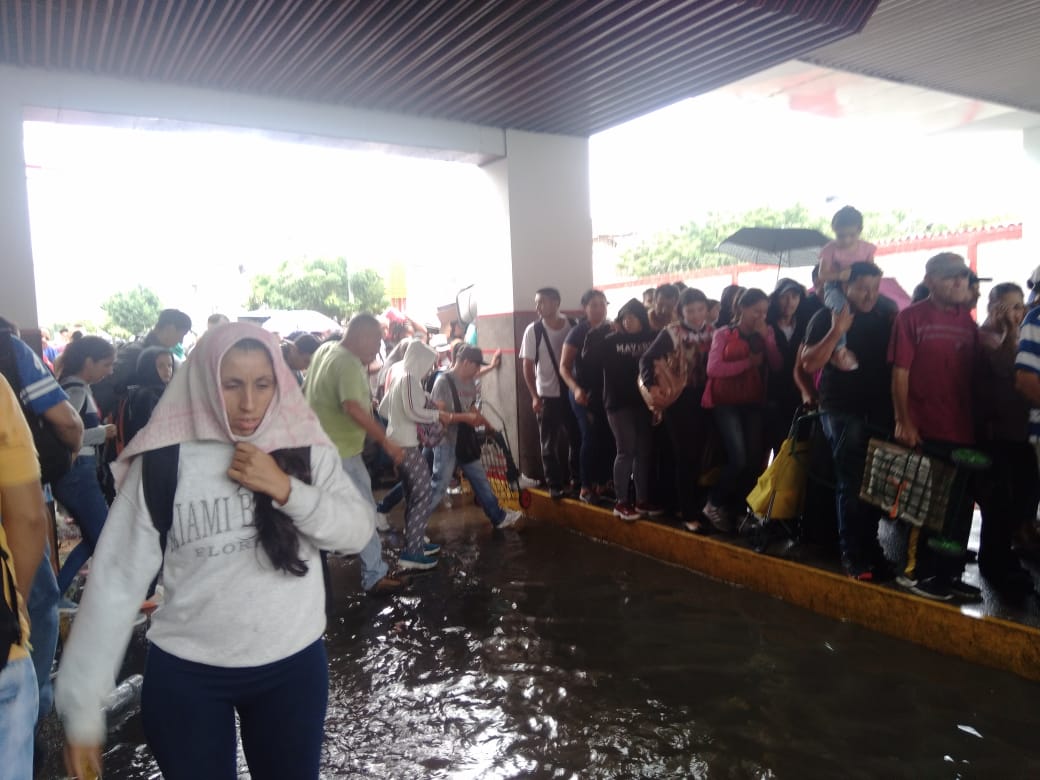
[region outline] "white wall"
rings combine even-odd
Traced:
[[[2,99],[2,86],[0,86],[0,241],[2,245],[3,284],[0,284],[0,314],[24,327],[33,327],[38,324],[38,315],[28,207],[28,198],[22,135],[22,107],[14,101]]]

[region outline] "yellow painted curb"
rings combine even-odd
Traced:
[[[976,617],[964,614],[957,608],[892,589],[864,583],[810,566],[762,554],[712,538],[698,536],[654,522],[621,522],[608,510],[571,501],[553,502],[544,491],[532,491],[533,500],[527,514],[727,582],[750,588],[824,615],[846,621],[976,663],[1012,672],[1030,680],[1040,681],[1040,629],[993,617]]]

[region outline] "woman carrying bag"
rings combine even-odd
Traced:
[[[687,288],[680,296],[677,306],[678,323],[668,326],[661,332],[640,361],[640,380],[647,402],[651,409],[664,404],[661,414],[675,454],[675,481],[681,521],[687,529],[695,533],[703,533],[708,530],[701,517],[699,479],[704,469],[709,429],[701,400],[706,380],[706,361],[714,330],[708,319],[707,297],[699,289]],[[653,389],[658,386],[658,377],[667,378],[659,369],[665,368],[659,362],[669,360],[681,375],[676,377],[674,401]]]
[[[744,513],[745,498],[764,466],[765,456],[764,408],[766,400],[766,372],[781,370],[783,358],[777,347],[773,330],[765,323],[770,298],[761,290],[752,287],[737,300],[734,323],[715,332],[707,364],[707,384],[702,401],[704,408],[711,409],[726,453],[726,463],[702,513],[717,529],[730,532],[734,529],[734,520]]]

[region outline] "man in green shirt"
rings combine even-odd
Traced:
[[[308,402],[316,414],[323,428],[339,451],[344,471],[354,480],[359,490],[375,503],[371,488],[371,479],[361,457],[366,434],[381,445],[396,466],[404,456],[402,448],[386,436],[386,432],[374,417],[366,368],[378,353],[382,332],[380,323],[372,315],[360,314],[351,319],[342,341],[324,343],[314,354],[303,389]],[[388,568],[382,557],[381,545],[378,533],[373,533],[372,539],[359,555],[362,565],[362,586],[367,593],[378,593],[398,588],[403,583],[387,576]]]

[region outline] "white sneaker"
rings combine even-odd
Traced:
[[[378,532],[385,532],[390,530],[390,523],[389,525],[387,514],[383,513],[377,512],[375,525]]]
[[[498,529],[514,528],[524,517],[523,513],[517,510],[513,510],[507,512],[501,522],[496,525]]]

